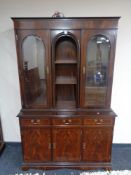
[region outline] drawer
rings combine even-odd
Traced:
[[[20,121],[22,126],[28,126],[41,125],[50,125],[50,120],[48,119],[34,118],[30,118],[32,119],[21,119],[21,121]]]
[[[64,118],[62,119],[53,119],[53,125],[80,125],[82,123],[81,119],[77,118]]]
[[[84,125],[112,125],[114,123],[114,119],[109,117],[87,117],[89,118],[85,118],[84,121]]]

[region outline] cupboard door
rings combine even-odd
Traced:
[[[51,62],[50,64],[49,39],[49,31],[45,30],[19,30],[21,31],[17,31],[18,40],[17,44],[18,58],[20,80],[21,90],[23,106],[31,108],[40,108],[47,107],[51,105],[51,77],[50,68]]]
[[[71,161],[80,161],[81,155],[81,129],[79,128],[56,128],[54,129],[53,130],[53,160],[56,161],[66,161],[64,162]]]
[[[24,160],[26,162],[43,162],[50,161],[51,159],[51,139],[50,128],[36,127],[26,127],[21,129],[23,130],[21,131],[22,135],[22,141]]]
[[[103,127],[105,126],[97,127],[89,126],[88,128],[84,128],[83,131],[83,161],[94,162],[109,162],[111,158],[110,157],[111,153],[112,135],[112,127]]]
[[[81,56],[81,86],[80,84],[81,97],[80,101],[81,107],[109,107],[110,105],[111,88],[112,84],[114,55],[115,37],[115,33],[114,31],[106,30],[108,31],[100,30],[89,31],[91,30],[87,31],[83,31],[82,34],[82,38],[81,49],[82,47]]]

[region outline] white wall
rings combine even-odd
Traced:
[[[48,16],[50,17],[56,9],[64,13],[66,17],[73,16],[121,16],[122,18],[120,19],[118,37],[116,51],[116,57],[114,75],[114,79],[112,97],[112,107],[118,115],[116,122],[114,134],[114,143],[131,143],[131,105],[130,103],[131,99],[131,41],[131,0],[112,0],[108,1],[104,0],[79,0],[75,1],[67,0],[47,0],[49,1],[43,0],[0,0],[0,108],[2,120],[5,141],[20,141],[20,137],[18,121],[17,115],[21,107],[20,98],[18,77],[17,62],[13,29],[13,24],[10,17],[29,17],[33,16],[35,17],[39,16],[43,17]]]

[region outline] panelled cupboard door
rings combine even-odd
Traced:
[[[48,30],[18,30],[17,32],[16,30],[17,36],[17,40],[16,38],[17,45],[18,59],[20,83],[22,99],[23,106],[27,108],[46,108],[50,106],[52,102],[51,101],[52,92],[51,89],[51,69],[50,48],[49,44],[50,38],[50,34]]]
[[[113,72],[114,55],[115,53],[114,49],[115,47],[115,42],[116,32],[113,30],[92,30],[94,31],[88,30],[83,30],[82,32],[81,53],[81,74],[80,80],[81,78],[80,85],[80,95],[81,93],[80,100],[80,106],[83,107],[110,107],[110,102],[112,82]]]
[[[54,128],[53,131],[53,161],[61,161],[65,162],[72,161],[80,161],[81,155],[81,129],[79,128]]]
[[[24,159],[25,162],[46,162],[51,160],[51,139],[50,128],[36,127],[25,127],[27,128],[22,128],[22,143]]]
[[[88,128],[84,128],[83,131],[83,161],[94,162],[109,162],[111,158],[110,157],[111,153],[112,135],[112,127],[102,127],[104,126],[98,127],[92,126],[88,126]]]

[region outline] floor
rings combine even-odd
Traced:
[[[39,170],[31,170],[24,172],[20,168],[22,160],[21,145],[20,143],[7,143],[5,148],[3,152],[0,157],[0,175],[16,175],[14,174],[21,175],[34,175],[37,173],[39,173],[39,175],[43,175],[43,171]],[[128,169],[126,170],[131,170],[131,144],[117,144],[119,145],[115,144],[113,145],[112,154],[112,160],[113,170],[123,170]],[[63,169],[62,170],[44,171],[45,175],[79,175],[81,171],[77,170]]]

